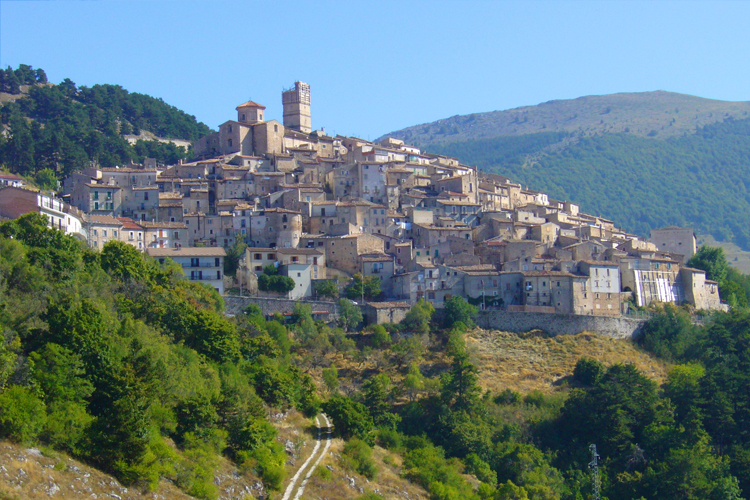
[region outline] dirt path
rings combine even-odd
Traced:
[[[298,500],[304,491],[304,488],[312,474],[315,468],[327,451],[330,445],[331,429],[329,419],[323,414],[316,416],[316,424],[318,428],[318,434],[317,441],[310,455],[292,478],[286,489],[282,500],[289,500],[294,493],[293,499]],[[321,445],[321,435],[324,430],[326,442],[322,453],[318,453]],[[296,487],[297,482],[306,469],[308,471],[299,487]],[[320,426],[320,419],[321,415],[325,421],[325,430]],[[308,470],[308,466],[315,458],[315,462]]]

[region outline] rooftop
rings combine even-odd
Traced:
[[[223,257],[227,255],[223,247],[182,247],[180,248],[150,248],[146,249],[147,254],[153,257]]]
[[[261,109],[266,109],[266,107],[255,102],[251,100],[239,105],[236,109],[242,108],[245,107],[249,107]]]

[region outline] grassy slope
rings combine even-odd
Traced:
[[[476,329],[467,336],[467,344],[480,371],[480,383],[484,389],[496,394],[507,388],[526,393],[535,390],[550,392],[563,385],[572,374],[577,360],[584,356],[596,359],[607,366],[617,363],[634,363],[642,373],[660,383],[664,381],[668,366],[638,348],[629,340],[615,339],[591,333],[584,333],[573,336],[548,337],[540,332],[522,334]]]
[[[534,106],[527,106],[508,110],[457,116],[411,127],[386,134],[425,147],[436,144],[506,136],[513,136],[545,132],[569,132],[586,135],[623,132],[645,137],[656,130],[658,138],[674,137],[693,132],[699,127],[731,117],[739,119],[749,117],[750,102],[735,102],[721,101],[664,91],[625,93],[597,96],[587,96],[569,100],[554,100]]]

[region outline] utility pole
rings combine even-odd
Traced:
[[[601,483],[599,475],[599,466],[598,461],[600,457],[597,453],[596,446],[595,444],[591,444],[589,448],[592,458],[591,462],[587,465],[592,472],[593,494],[593,500],[601,500]]]

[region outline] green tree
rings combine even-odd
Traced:
[[[345,439],[350,439],[355,436],[366,442],[371,442],[372,438],[370,434],[373,429],[373,421],[365,406],[350,399],[344,396],[334,396],[322,404],[322,410],[332,419],[334,426],[334,430],[337,435]]]
[[[391,337],[386,328],[381,325],[375,325],[372,330],[372,343],[374,347],[380,349],[389,347],[391,345],[392,341]]]
[[[410,401],[415,401],[419,393],[424,390],[425,386],[424,377],[421,372],[417,363],[414,362],[410,363],[408,372],[403,381],[403,386],[406,393],[408,394]]]
[[[603,366],[599,361],[586,357],[582,357],[576,363],[573,374],[574,379],[581,384],[589,386],[594,386],[600,378],[604,370]]]
[[[38,187],[42,189],[47,190],[53,191],[58,189],[58,182],[55,173],[52,169],[48,168],[44,168],[36,173],[35,177],[35,181]]]
[[[363,316],[360,307],[350,300],[341,298],[338,303],[339,311],[339,315],[338,324],[346,331],[354,330],[363,320]]]
[[[224,274],[230,276],[235,276],[238,269],[240,261],[244,256],[247,246],[241,239],[237,239],[233,245],[227,250],[225,259],[224,260]]]
[[[339,290],[336,281],[332,280],[324,280],[316,284],[315,290],[318,296],[318,297],[325,298],[336,299],[339,294]]]
[[[85,377],[86,372],[80,356],[76,353],[57,344],[47,343],[41,350],[33,352],[29,356],[30,363],[34,380],[43,393],[47,404],[62,401],[72,402],[78,404],[84,404],[93,392],[94,388],[89,379]]]
[[[381,428],[387,428],[394,429],[398,422],[398,418],[396,414],[390,412],[390,406],[389,402],[391,394],[392,386],[390,378],[384,373],[381,373],[368,379],[363,386],[363,395],[364,403],[373,419],[375,425]]]
[[[332,365],[331,367],[322,369],[322,374],[323,380],[327,388],[330,393],[335,393],[338,389],[339,386],[338,371],[336,367]]]
[[[706,275],[707,279],[717,281],[721,286],[726,278],[729,266],[722,248],[718,247],[703,246],[690,259],[687,264],[688,266],[706,271]]]
[[[352,284],[346,289],[346,297],[352,300],[360,300],[364,299],[370,301],[377,299],[381,294],[380,278],[373,276],[364,277],[359,273],[354,275]]]
[[[480,404],[481,390],[478,384],[478,371],[475,365],[470,362],[467,354],[465,352],[454,355],[450,370],[444,374],[441,380],[441,388],[442,400],[447,406],[456,411],[461,411],[473,414],[479,411]]]
[[[431,303],[428,302],[421,298],[410,310],[402,321],[401,324],[406,330],[414,333],[423,335],[430,333],[430,323],[435,310]]]
[[[24,444],[33,443],[43,430],[46,420],[45,404],[27,388],[13,385],[0,394],[0,436]]]
[[[445,301],[443,312],[443,326],[446,328],[451,328],[457,323],[462,323],[468,327],[473,327],[475,319],[478,313],[478,308],[470,304],[461,296],[455,295]]]

